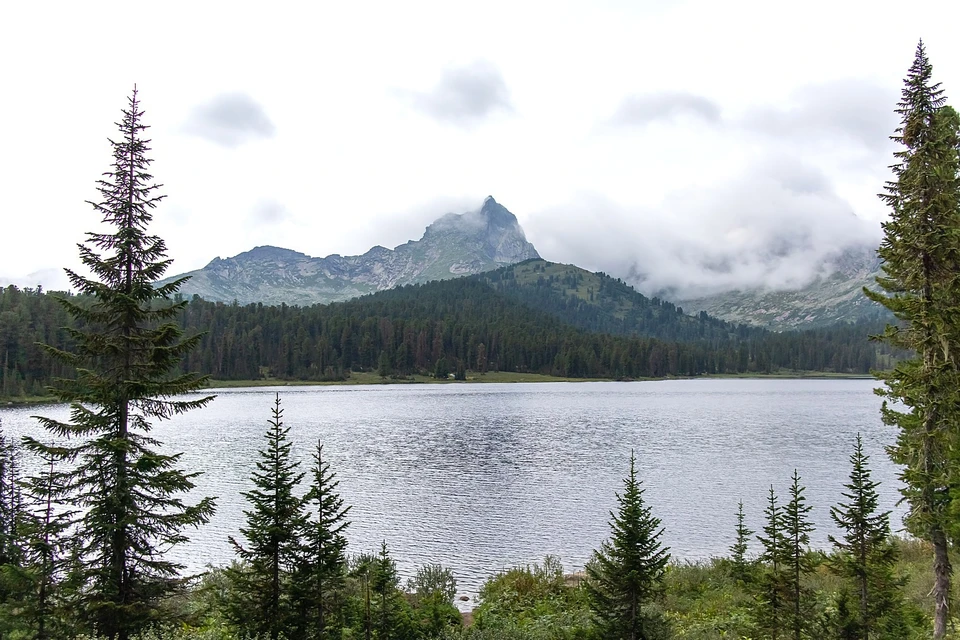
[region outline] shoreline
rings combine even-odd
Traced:
[[[497,384],[563,382],[651,382],[677,380],[762,379],[847,380],[877,380],[873,376],[860,374],[807,371],[791,371],[774,373],[710,374],[695,376],[673,376],[661,378],[575,378],[555,376],[544,374],[506,372],[490,372],[483,374],[468,372],[467,380],[437,379],[429,376],[415,375],[392,378],[383,378],[374,372],[353,372],[348,379],[334,381],[266,379],[248,380],[208,380],[209,384],[201,389],[217,389],[296,386],[403,385],[428,384]],[[58,403],[58,399],[52,396],[0,397],[0,408],[9,408]]]

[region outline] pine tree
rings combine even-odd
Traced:
[[[832,535],[828,536],[836,551],[829,565],[838,574],[850,580],[856,594],[855,637],[867,640],[871,637],[879,637],[882,620],[896,611],[901,598],[900,591],[901,584],[894,575],[894,567],[898,558],[898,550],[890,538],[889,511],[879,512],[878,482],[872,480],[867,456],[863,452],[862,439],[858,433],[853,454],[849,457],[852,467],[849,484],[844,485],[847,490],[843,495],[848,501],[830,509],[831,517],[839,530],[844,532],[841,540]]]
[[[898,442],[889,450],[893,461],[902,466],[903,492],[911,507],[906,522],[911,533],[932,543],[934,554],[934,639],[944,638],[949,617],[951,568],[948,553],[948,537],[959,533],[952,514],[960,511],[951,501],[960,499],[955,457],[960,421],[960,378],[956,353],[960,345],[960,239],[955,229],[960,228],[960,164],[958,138],[960,120],[954,110],[946,106],[941,84],[932,82],[932,68],[921,41],[907,75],[897,111],[902,120],[892,139],[901,145],[892,168],[895,179],[888,182],[881,197],[891,209],[889,220],[883,224],[884,237],[878,252],[883,261],[883,275],[876,281],[885,294],[864,289],[867,296],[893,311],[900,324],[889,326],[879,338],[894,347],[916,353],[879,377],[886,387],[878,392],[886,398],[881,412],[885,423],[899,427]]]
[[[762,575],[758,585],[759,606],[758,610],[761,627],[769,633],[771,640],[778,640],[784,625],[784,620],[787,614],[789,583],[787,572],[787,564],[789,560],[789,542],[786,537],[783,510],[780,506],[772,485],[769,490],[768,505],[764,512],[766,522],[763,528],[764,536],[757,536],[764,550],[759,559],[764,565]]]
[[[736,539],[734,543],[730,548],[732,568],[732,574],[735,579],[746,583],[750,578],[750,573],[751,563],[747,560],[748,544],[749,538],[756,533],[746,527],[742,499],[738,504],[736,532]]]
[[[63,496],[62,481],[63,474],[57,471],[55,466],[60,456],[58,450],[43,457],[44,467],[40,475],[29,478],[26,484],[26,492],[31,511],[27,519],[25,576],[30,586],[31,594],[29,606],[25,608],[25,613],[34,631],[36,640],[63,637],[70,634],[69,616],[63,597],[63,581],[68,567],[70,542],[68,537],[75,514],[58,508],[58,501]]]
[[[213,397],[183,399],[183,394],[200,388],[205,380],[196,374],[177,372],[185,356],[198,344],[198,335],[184,340],[175,320],[186,304],[169,300],[185,281],[180,279],[161,286],[154,286],[170,266],[163,240],[146,232],[154,209],[163,199],[149,172],[148,144],[136,87],[118,125],[122,139],[111,142],[114,166],[96,184],[102,200],[90,203],[108,228],[105,232],[88,233],[86,242],[78,245],[81,260],[94,277],[88,278],[66,269],[71,285],[83,297],[59,299],[78,327],[67,330],[76,346],[72,353],[48,347],[47,352],[76,371],[75,379],[56,379],[54,391],[60,400],[71,404],[70,423],[39,417],[40,422],[57,438],[69,438],[71,444],[60,451],[30,440],[30,446],[45,455],[55,454],[75,465],[65,478],[69,503],[82,514],[77,533],[81,542],[80,564],[85,589],[80,609],[91,617],[99,635],[124,640],[154,619],[159,600],[181,584],[178,573],[182,566],[163,558],[163,552],[187,540],[182,530],[207,522],[215,509],[212,499],[205,498],[190,507],[179,497],[193,489],[193,476],[176,468],[180,456],[159,453],[160,443],[150,436],[151,420],[163,420],[208,403]]]
[[[318,442],[311,471],[312,481],[311,486],[304,500],[309,519],[302,537],[304,545],[295,580],[297,606],[300,612],[299,621],[302,630],[301,637],[322,639],[334,636],[335,631],[343,623],[340,611],[347,566],[345,551],[347,546],[345,534],[350,522],[347,518],[351,507],[346,506],[337,489],[339,482],[323,457],[323,445]]]
[[[663,530],[660,526],[661,521],[652,515],[651,509],[644,504],[642,484],[636,473],[634,455],[631,451],[629,475],[624,479],[624,493],[615,495],[619,506],[616,513],[611,512],[611,539],[603,542],[586,568],[587,578],[585,586],[604,638],[632,640],[651,640],[663,633],[663,622],[648,606],[660,592],[664,571],[670,557],[669,550],[661,545]]]
[[[21,491],[22,480],[18,462],[18,448],[9,442],[2,432],[2,424],[0,424],[0,638],[22,627],[22,611],[27,604],[29,584],[25,574],[26,552],[26,537],[27,511]]]
[[[237,596],[230,608],[230,617],[246,633],[265,635],[274,640],[292,626],[290,577],[297,566],[302,544],[300,536],[307,524],[302,499],[295,496],[295,490],[305,474],[296,472],[300,462],[291,460],[291,443],[287,440],[290,428],[284,426],[280,397],[278,392],[265,435],[267,449],[261,450],[251,479],[256,488],[242,494],[252,507],[244,513],[248,525],[240,530],[248,544],[244,546],[231,537],[230,541],[243,564],[229,568],[227,573],[235,583]]]
[[[806,590],[803,586],[803,580],[812,570],[809,552],[809,535],[815,528],[809,520],[809,514],[812,509],[806,502],[798,473],[795,469],[790,490],[791,499],[783,510],[783,530],[787,545],[788,604],[790,608],[789,623],[794,640],[800,640],[804,633],[806,617],[808,607]]]

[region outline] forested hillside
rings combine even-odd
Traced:
[[[404,375],[417,372],[443,375],[461,370],[530,372],[576,377],[629,378],[734,373],[763,373],[787,370],[866,373],[883,357],[866,337],[881,330],[877,325],[846,325],[806,332],[773,333],[736,327],[704,316],[692,318],[668,303],[649,301],[647,307],[632,306],[620,321],[615,311],[570,298],[566,309],[544,287],[517,288],[505,278],[493,287],[479,277],[400,287],[343,303],[305,307],[223,304],[193,298],[178,322],[189,333],[204,333],[200,347],[189,356],[183,367],[221,379],[240,380],[270,377],[289,380],[333,380],[346,378],[351,370],[375,370]],[[38,342],[69,349],[68,319],[51,293],[9,287],[0,291],[0,396],[41,395],[52,377],[66,372],[43,353]],[[627,300],[640,295],[615,280],[599,278],[604,300]],[[670,341],[642,335],[678,336]],[[573,323],[611,333],[579,329]]]
[[[734,325],[702,313],[696,316],[686,315],[681,308],[667,301],[646,297],[624,282],[602,273],[593,273],[573,265],[560,264],[534,259],[472,277],[488,283],[501,293],[532,308],[544,311],[573,326],[593,332],[651,337],[670,341],[693,342],[706,340],[711,342],[757,338],[767,334],[763,329]]]

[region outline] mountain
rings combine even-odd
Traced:
[[[487,197],[479,210],[460,214],[446,214],[428,226],[420,240],[410,241],[393,249],[377,246],[359,256],[342,256],[335,254],[320,259],[279,247],[261,246],[228,259],[216,258],[201,269],[181,275],[191,277],[180,290],[187,298],[196,294],[207,300],[228,302],[303,305],[341,301],[401,285],[420,283],[479,273],[540,256],[532,244],[528,242],[515,216],[492,197]]]
[[[651,337],[667,341],[692,342],[712,342],[761,337],[767,332],[758,328],[737,326],[702,313],[693,316],[685,314],[682,308],[659,298],[648,298],[623,281],[604,274],[591,272],[573,265],[552,263],[541,259],[535,259],[472,276],[472,279],[487,283],[503,296],[553,316],[565,323],[586,331],[617,335]]]
[[[880,274],[880,262],[874,248],[852,247],[837,255],[824,266],[824,274],[802,289],[779,291],[758,289],[742,291],[733,291],[678,302],[689,312],[705,311],[709,315],[731,322],[764,327],[775,330],[806,329],[826,326],[840,322],[851,322],[886,319],[889,313],[879,305],[867,299],[862,292],[864,286],[876,288],[875,277]]]

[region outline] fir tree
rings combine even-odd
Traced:
[[[18,448],[9,442],[2,432],[2,424],[0,424],[0,639],[21,626],[19,623],[21,616],[17,614],[23,610],[29,585],[24,572],[26,557],[25,527],[27,519],[27,514],[21,490],[22,481],[18,461]]]
[[[886,386],[878,392],[886,398],[881,412],[885,423],[899,427],[898,442],[889,450],[893,461],[902,466],[903,492],[911,507],[906,522],[911,533],[932,543],[934,554],[934,639],[944,638],[949,617],[951,568],[948,552],[948,536],[957,535],[955,515],[960,508],[950,502],[960,499],[955,469],[960,419],[960,379],[956,353],[960,345],[960,323],[957,318],[960,303],[960,238],[955,230],[960,227],[960,159],[958,155],[958,132],[960,122],[955,111],[947,106],[939,83],[932,83],[932,68],[921,41],[907,75],[897,111],[902,120],[892,139],[902,147],[895,153],[894,180],[888,182],[881,197],[890,208],[890,217],[883,225],[884,237],[878,252],[883,261],[883,275],[876,281],[885,294],[864,289],[867,296],[891,310],[900,323],[890,325],[879,338],[894,347],[914,352],[916,356],[900,361],[894,369],[879,376]]]
[[[738,504],[736,532],[736,539],[734,543],[730,548],[732,569],[732,574],[735,579],[744,582],[750,580],[750,573],[751,563],[747,560],[748,542],[750,538],[755,532],[746,527],[742,499]]]
[[[302,537],[304,546],[295,581],[295,593],[300,612],[299,621],[302,626],[302,637],[323,639],[334,635],[327,629],[336,630],[342,623],[340,610],[347,567],[345,532],[351,521],[346,520],[351,507],[346,506],[337,489],[339,482],[323,457],[323,445],[318,442],[311,471],[312,483],[304,501],[309,519]]]
[[[780,506],[772,485],[769,490],[768,505],[764,512],[766,522],[763,528],[763,536],[757,536],[764,550],[759,559],[764,564],[763,571],[759,585],[759,615],[761,627],[769,633],[771,640],[778,640],[783,629],[788,599],[789,581],[787,574],[787,564],[789,560],[789,542],[785,536],[784,513]]]
[[[669,550],[661,545],[662,530],[660,520],[652,515],[651,509],[644,504],[642,484],[636,473],[634,455],[631,451],[629,475],[624,479],[624,493],[615,495],[619,506],[616,513],[611,512],[611,539],[603,542],[586,568],[587,578],[585,586],[604,638],[631,640],[651,640],[661,635],[663,626],[662,620],[647,607],[659,593],[665,568],[670,558]]]
[[[809,518],[809,514],[812,509],[806,502],[803,492],[805,488],[800,486],[798,473],[795,469],[790,490],[791,499],[783,510],[783,530],[787,545],[788,590],[790,611],[789,622],[794,640],[800,640],[804,633],[806,613],[808,606],[806,593],[802,583],[805,577],[812,569],[809,552],[809,533],[815,529]]]
[[[841,540],[831,535],[827,537],[837,550],[830,563],[831,568],[838,574],[850,580],[856,594],[855,615],[851,616],[856,624],[851,625],[856,638],[867,640],[871,637],[880,637],[881,620],[897,610],[900,599],[900,583],[894,575],[894,567],[898,558],[898,550],[890,538],[889,511],[879,512],[878,482],[872,480],[867,456],[863,452],[862,439],[858,433],[853,454],[850,458],[852,468],[849,483],[843,486],[848,490],[842,495],[849,501],[831,508],[830,514],[838,529],[844,532]]]
[[[265,436],[267,449],[261,450],[251,479],[256,488],[242,494],[252,507],[244,513],[248,525],[240,530],[247,542],[246,547],[230,537],[230,541],[243,564],[229,568],[228,573],[235,583],[237,596],[230,608],[231,619],[244,631],[253,634],[263,634],[274,640],[286,629],[292,626],[290,577],[297,565],[302,543],[300,535],[307,525],[302,500],[295,496],[295,490],[305,474],[296,472],[300,462],[291,460],[291,445],[287,439],[290,428],[283,425],[280,395],[276,394],[272,415]]]
[[[154,209],[163,198],[149,173],[149,141],[144,139],[143,115],[135,87],[119,125],[121,140],[111,142],[114,166],[97,183],[102,201],[90,203],[108,229],[89,234],[79,250],[82,263],[92,272],[92,279],[66,269],[71,285],[83,297],[59,299],[79,328],[68,329],[76,348],[71,353],[47,346],[49,354],[77,371],[75,379],[56,379],[54,391],[60,400],[71,404],[70,422],[38,418],[55,437],[71,439],[68,447],[54,449],[29,440],[32,449],[74,463],[70,473],[63,475],[68,502],[82,514],[77,533],[81,543],[80,564],[85,587],[79,609],[90,615],[99,635],[123,640],[153,621],[160,599],[180,585],[180,565],[165,559],[163,552],[187,540],[182,530],[206,523],[214,511],[213,499],[205,498],[190,507],[179,497],[193,489],[193,476],[177,469],[179,455],[165,455],[156,450],[161,444],[149,435],[152,420],[162,420],[209,403],[212,397],[183,399],[183,394],[198,389],[205,380],[196,374],[177,372],[185,356],[195,347],[200,337],[184,339],[175,321],[186,304],[170,301],[185,279],[154,287],[170,265],[163,239],[146,233]]]
[[[63,496],[62,481],[63,474],[57,471],[55,466],[60,454],[55,450],[43,458],[44,469],[40,475],[28,479],[26,486],[27,499],[32,512],[27,521],[27,543],[26,574],[32,591],[29,606],[25,609],[26,616],[35,631],[36,640],[67,636],[70,628],[66,621],[69,616],[62,595],[64,578],[69,560],[69,533],[75,513],[58,509],[58,500]]]
[[[380,551],[375,557],[371,568],[369,585],[375,608],[372,614],[372,624],[376,631],[374,638],[378,640],[398,640],[412,636],[413,632],[407,610],[408,606],[399,589],[399,580],[395,562],[390,555],[385,541],[382,541]]]

